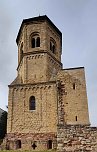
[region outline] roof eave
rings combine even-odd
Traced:
[[[22,31],[24,25],[30,23],[34,21],[48,21],[49,24],[50,22],[50,24],[57,32],[60,36],[62,40],[62,33],[60,31],[49,18],[45,15],[44,16],[40,16],[32,18],[26,19],[23,20],[20,27],[16,40],[17,45],[19,40],[19,39],[21,31]]]

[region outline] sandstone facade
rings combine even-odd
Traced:
[[[69,152],[97,152],[97,127],[92,127],[80,125],[68,125],[64,126],[60,126],[58,127],[57,138],[57,151],[62,152],[62,151]]]
[[[57,125],[88,125],[90,124],[89,120],[88,109],[86,88],[84,68],[82,67],[66,69],[62,68],[61,58],[62,50],[62,34],[59,30],[51,21],[47,16],[40,16],[34,18],[23,20],[16,40],[18,47],[18,59],[17,76],[15,80],[9,85],[9,93],[8,112],[8,116],[7,135],[5,139],[7,144],[7,149],[17,149],[21,148],[26,150],[27,149],[38,150],[53,149],[57,149]]]

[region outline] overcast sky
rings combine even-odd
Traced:
[[[21,23],[23,19],[28,18],[29,18],[41,15],[47,15],[52,21],[61,31],[63,36],[62,45],[62,50],[63,52],[62,57],[62,61],[65,69],[66,68],[82,66],[84,66],[85,67],[86,79],[87,90],[89,107],[90,119],[92,126],[97,126],[97,70],[97,0],[0,0],[0,108],[2,108],[6,110],[6,105],[8,105],[8,85],[13,81],[16,76],[17,72],[16,73],[17,63],[17,54],[16,37]]]

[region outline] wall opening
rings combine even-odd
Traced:
[[[55,54],[56,49],[56,45],[55,41],[51,38],[50,41],[50,48],[51,52]]]
[[[29,100],[29,110],[35,110],[36,108],[36,104],[35,97],[33,96],[31,96]]]
[[[40,38],[38,34],[34,34],[31,38],[31,46],[32,48],[39,47],[40,47]]]
[[[77,122],[77,115],[75,118]]]
[[[32,38],[32,48],[35,48],[35,38]]]
[[[48,141],[47,145],[48,149],[52,149],[52,140],[48,140]]]
[[[40,47],[40,37],[37,37],[36,42],[36,47]]]
[[[75,91],[76,87],[75,83],[73,83],[73,84],[73,88]]]
[[[21,147],[21,140],[17,140],[16,143],[16,149],[20,149]]]

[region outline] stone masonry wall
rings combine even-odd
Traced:
[[[53,74],[53,71],[59,71],[57,70],[61,69],[61,39],[57,32],[47,23],[45,22],[34,22],[36,23],[31,23],[24,26],[23,30],[21,32],[20,39],[18,45],[18,56],[19,60],[18,65],[17,71],[18,69],[18,75],[20,75],[22,79],[23,83],[34,83],[34,81],[37,82],[43,82],[49,81],[49,80]],[[33,34],[37,33],[40,37],[40,47],[31,48],[31,39]],[[51,53],[53,52],[50,50],[50,41],[51,37],[56,42],[56,46],[55,53]],[[23,57],[20,61],[21,51],[21,46],[23,44]],[[47,51],[49,55],[50,54],[51,57],[47,57],[50,56],[46,54]],[[46,58],[51,58],[50,61]]]
[[[58,126],[57,139],[57,151],[62,152],[60,151],[69,152],[97,152],[97,128],[95,127],[84,126],[78,125],[68,125],[64,126]]]
[[[25,60],[26,60],[26,73],[25,71],[26,77],[26,83],[33,83],[42,82],[46,82],[46,76],[47,78],[46,73],[46,68],[47,70],[46,66],[47,68],[46,58],[46,54],[42,53],[40,54],[28,55]]]
[[[58,78],[56,79],[60,80],[61,84],[62,91],[62,96],[64,111],[64,116],[65,122],[66,124],[70,124],[74,125],[77,124],[88,125],[90,124],[89,119],[88,109],[87,98],[86,88],[85,84],[85,80],[84,73],[85,75],[84,68],[74,68],[76,69],[60,70],[58,73]],[[74,84],[74,89],[73,87]]]
[[[48,23],[46,26],[46,31],[47,29],[46,33],[47,31],[46,35],[47,45],[47,49],[52,55],[53,57],[54,55],[56,57],[58,61],[61,61],[61,55],[62,51],[61,53],[62,49],[61,46],[62,48],[60,36],[59,37],[58,33],[56,33],[55,29],[53,29]],[[55,55],[54,54],[54,53],[51,52],[49,43],[47,42],[50,42],[51,37],[56,43],[55,46],[56,47],[55,54]]]
[[[13,133],[13,134],[11,133],[7,134],[6,138],[4,142],[5,142],[5,145],[6,149],[11,149],[15,150],[20,148],[17,142],[18,141],[20,140],[21,142],[21,146],[22,150],[33,150],[40,151],[41,149],[41,151],[49,149],[48,144],[49,140],[53,141],[52,142],[52,148],[55,149],[56,149],[57,145],[57,141],[56,136],[57,138],[56,134],[50,132],[48,133],[36,133],[38,134],[32,133]],[[33,144],[34,142],[36,146],[35,145],[35,149],[34,149]]]
[[[8,112],[8,118],[7,133],[12,133],[16,132],[23,133],[37,133],[53,132],[57,132],[57,100],[56,83],[54,82],[52,83],[46,83],[33,85],[15,86],[9,89],[9,100],[8,107],[9,105]],[[31,96],[35,96],[36,104],[36,109],[34,110],[29,110],[29,100]]]

